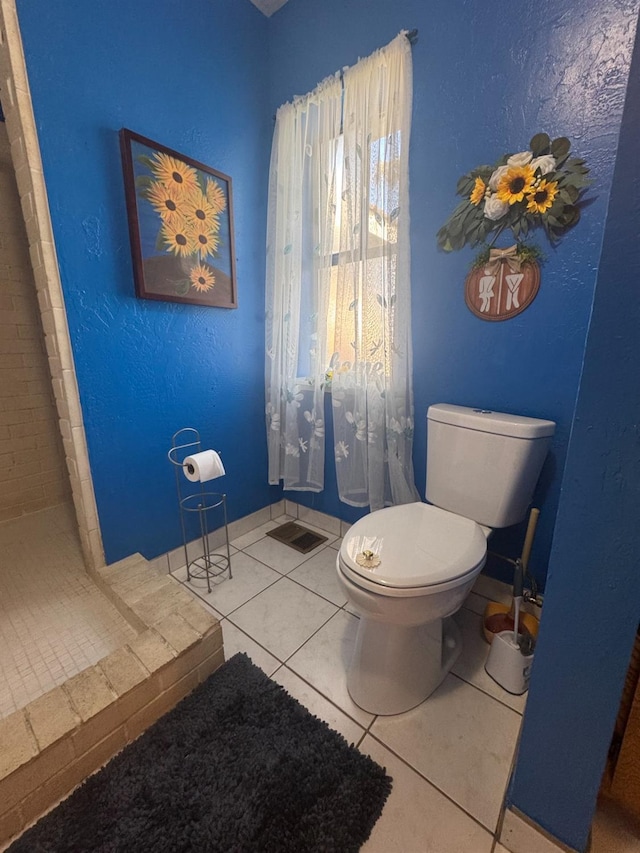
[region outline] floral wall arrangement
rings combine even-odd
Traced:
[[[466,301],[471,310],[483,319],[502,320],[521,312],[533,301],[540,285],[538,263],[543,253],[537,244],[530,242],[531,232],[541,228],[552,244],[557,243],[565,233],[579,222],[581,196],[590,183],[587,177],[589,170],[582,158],[570,157],[571,145],[565,136],[552,141],[546,133],[538,133],[532,139],[528,150],[505,155],[493,165],[482,165],[461,177],[457,185],[457,192],[463,199],[437,234],[438,244],[445,252],[462,249],[466,245],[473,247],[481,246],[466,284]],[[505,249],[494,248],[495,243],[504,232],[510,232],[516,243]]]

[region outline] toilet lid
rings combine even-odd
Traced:
[[[350,528],[340,548],[340,555],[344,563],[353,573],[383,586],[401,588],[428,586],[453,580],[470,572],[483,562],[486,555],[486,538],[479,524],[471,520],[431,505],[419,502],[378,510],[362,518]],[[374,559],[369,561],[361,557],[366,550],[374,553]]]

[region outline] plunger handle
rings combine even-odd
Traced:
[[[540,510],[536,508],[532,508],[530,512],[529,519],[522,552],[521,561],[524,570],[527,569],[538,519],[540,514]]]

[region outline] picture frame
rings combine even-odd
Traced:
[[[123,127],[120,132],[120,140],[126,201],[136,294],[138,298],[224,308],[237,308],[233,218],[232,179],[227,175]]]

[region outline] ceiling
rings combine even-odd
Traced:
[[[282,7],[287,0],[250,0],[265,16],[269,17]]]

